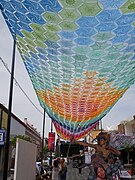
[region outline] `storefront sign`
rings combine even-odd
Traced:
[[[1,130],[0,128],[0,145],[4,145],[5,137],[5,130]]]

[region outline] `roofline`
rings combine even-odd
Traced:
[[[22,121],[15,115],[11,112],[11,117],[12,117],[17,121],[26,127],[25,123]],[[0,103],[0,109],[4,110],[8,115],[8,110],[4,105]]]
[[[15,120],[21,124],[27,129],[28,129],[32,132],[34,132],[35,132],[35,134],[39,135],[41,137],[40,133],[38,133],[38,132],[34,130],[34,127],[33,130],[34,131],[32,131],[31,127],[32,129],[32,127],[26,126],[28,125],[24,123],[24,122],[11,112],[11,117],[15,119]],[[4,110],[8,115],[8,110],[4,105],[0,103],[0,109]]]

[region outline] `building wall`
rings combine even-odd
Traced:
[[[132,128],[132,124],[127,124],[129,123],[125,124],[125,134],[129,136],[132,136],[133,135]]]
[[[132,126],[132,130],[134,137],[135,135],[135,122]]]
[[[125,128],[124,124],[119,124],[118,127],[118,132],[122,134],[125,134]]]
[[[25,126],[21,124],[13,118],[11,118],[11,131],[10,129],[11,138],[17,135],[25,135]]]
[[[101,131],[100,129],[95,129],[97,130],[92,130],[87,136],[86,142],[87,141],[88,143],[92,143],[93,140],[96,139],[96,138]]]
[[[30,123],[26,122],[25,123],[23,122],[16,116],[12,113],[11,116],[11,121],[10,132],[10,136],[13,137],[16,135],[24,135],[29,136],[32,140],[34,142],[38,142],[36,143],[40,144],[41,140],[40,132],[39,134],[36,129],[36,128],[33,127]],[[3,129],[7,129],[7,123],[8,113],[8,109],[4,106],[1,104],[0,105],[0,123],[1,127],[0,128]]]
[[[131,119],[125,120],[121,122],[118,126],[118,132],[122,134],[129,135],[127,136],[131,136],[135,135],[135,117],[134,115]]]
[[[7,121],[8,115],[2,108],[1,111],[2,114],[1,119],[1,129],[6,129],[7,127]]]
[[[29,136],[32,140],[33,143],[37,145],[37,151],[38,153],[37,156],[39,156],[41,149],[41,140],[40,133],[37,132],[35,128],[27,124],[26,124],[23,122],[16,116],[12,113],[11,116],[11,121],[10,132],[10,136],[11,140],[14,136],[18,135],[22,135],[22,136],[24,135]],[[7,127],[8,110],[5,106],[4,107],[1,103],[0,105],[0,129],[5,129],[6,131]],[[2,170],[3,172],[3,168],[4,156],[4,146],[0,146],[0,174]],[[10,161],[11,151],[12,153],[12,147],[10,147],[9,158],[9,160]],[[9,167],[10,166],[10,162],[9,163]]]

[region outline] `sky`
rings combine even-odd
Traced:
[[[14,76],[17,81],[22,88],[35,105],[41,112],[41,113],[34,107],[26,97],[19,87],[14,84],[13,91],[12,114],[13,112],[17,117],[23,121],[25,117],[31,125],[32,123],[36,129],[37,127],[37,131],[42,133],[43,117],[43,113],[44,113],[43,109],[40,105],[37,97],[29,77],[17,48],[16,49],[15,70],[15,74]],[[13,49],[13,40],[1,13],[0,11],[0,56],[4,61],[7,65],[11,72],[12,53]],[[4,66],[0,60],[0,103],[4,105],[6,107],[8,107],[9,92],[10,82],[10,74],[9,74]],[[50,128],[50,123],[51,121],[49,117],[46,117],[46,122],[45,135],[47,138]]]
[[[34,125],[34,126],[42,135],[43,114],[43,110],[40,105],[37,97],[29,77],[22,60],[16,48],[15,77],[16,79],[19,84],[31,100],[35,105],[42,113],[39,112],[30,102],[19,88],[19,87],[14,84],[13,95],[12,113],[14,113],[17,117],[23,121],[25,117],[26,118],[27,118],[29,123]],[[103,128],[108,130],[111,129],[115,128],[121,121],[126,120],[132,118],[133,115],[135,115],[135,85],[134,83],[127,91],[111,110],[102,120]],[[11,68],[13,40],[11,35],[3,18],[1,12],[0,14],[0,56],[4,61],[11,70]],[[0,103],[4,105],[6,107],[8,107],[9,92],[10,82],[10,74],[9,74],[4,66],[0,60]],[[47,137],[50,130],[50,122],[51,122],[50,118],[46,115],[46,121],[45,136]]]

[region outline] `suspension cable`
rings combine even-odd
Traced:
[[[42,114],[43,116],[43,114],[38,108],[32,101],[23,89],[16,79],[15,77],[14,79],[16,87],[17,85],[23,93],[30,102],[36,109],[37,111],[38,109],[38,112]],[[0,56],[0,59],[2,63],[8,72],[11,74],[10,70],[9,70],[8,66]]]

